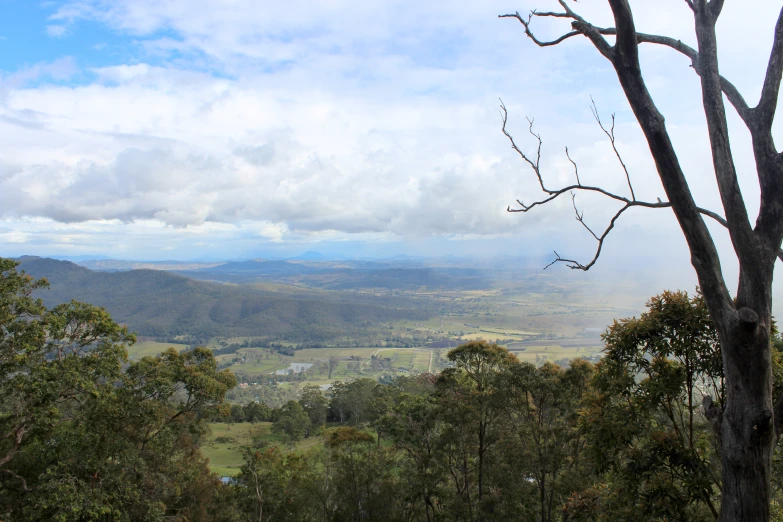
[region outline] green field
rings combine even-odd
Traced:
[[[298,441],[292,446],[286,445],[282,442],[281,437],[271,432],[272,423],[268,422],[250,423],[224,423],[218,422],[209,424],[211,431],[206,443],[202,448],[202,452],[209,460],[209,465],[211,470],[221,476],[233,476],[238,474],[243,463],[243,447],[252,446],[254,437],[266,444],[277,445],[284,445],[287,451],[304,452],[323,444],[324,435],[315,436]],[[219,437],[232,439],[228,442],[214,442]],[[326,436],[334,428],[327,428],[324,432]]]
[[[216,473],[222,476],[232,476],[238,474],[243,462],[241,447],[245,445],[250,445],[254,433],[268,430],[272,423],[238,423],[234,424],[226,423],[210,423],[211,433],[206,444],[201,450],[209,460],[210,468]],[[214,442],[217,437],[227,437],[234,440],[232,442],[218,443]]]
[[[551,346],[541,346],[529,347],[522,351],[511,350],[520,361],[532,363],[534,364],[545,361],[554,362],[565,359],[573,359],[583,357],[589,357],[601,354],[600,348],[594,347],[563,347],[556,344]]]
[[[293,356],[288,356],[260,348],[245,348],[238,350],[236,354],[222,355],[217,358],[220,363],[236,361],[227,368],[250,378],[256,375],[267,374],[287,368],[293,363],[308,363],[313,365],[306,373],[307,383],[327,384],[335,380],[344,380],[360,377],[378,377],[383,374],[395,373],[402,367],[406,371],[425,372],[430,368],[431,349],[419,348],[384,348],[369,347],[365,348],[323,348],[298,350]],[[369,364],[373,355],[383,358],[395,359],[390,369],[374,372]],[[331,380],[329,376],[329,358],[338,358],[337,364],[333,366]]]
[[[138,342],[128,348],[128,352],[130,360],[137,360],[147,356],[155,356],[163,352],[170,347],[177,349],[178,351],[184,349],[187,345],[171,343],[165,343],[149,341],[145,341],[143,342]]]
[[[391,349],[382,349],[377,352],[377,356],[383,358],[396,358],[393,366],[396,368],[400,367],[423,372],[428,371],[430,363],[430,355],[433,350],[425,349],[389,348]]]

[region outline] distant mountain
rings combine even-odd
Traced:
[[[236,283],[273,282],[302,285],[315,288],[334,290],[350,290],[372,288],[414,291],[422,288],[436,289],[468,290],[489,288],[489,271],[480,269],[449,266],[423,266],[419,263],[398,260],[372,261],[283,261],[253,260],[227,263],[216,266],[195,270],[176,270],[179,274],[195,279]]]
[[[328,258],[323,254],[316,251],[308,251],[300,255],[288,259],[293,260],[298,260],[319,261],[325,260]]]
[[[111,259],[91,259],[80,261],[74,261],[78,264],[91,270],[104,271],[121,271],[137,269],[176,270],[193,270],[207,268],[222,264],[218,262],[207,263],[209,262],[167,261],[131,261]]]
[[[318,272],[319,268],[305,264],[279,260],[251,260],[229,262],[209,267],[192,270],[177,270],[180,274],[197,279],[242,283],[247,282],[273,280],[279,280],[288,276]]]
[[[349,269],[335,270],[301,277],[299,281],[313,287],[336,290],[343,290],[365,288],[379,288],[397,290],[437,289],[444,290],[471,290],[488,288],[490,284],[485,272],[471,268],[433,267],[392,267],[373,269]]]
[[[59,256],[55,255],[50,257],[59,260],[64,260],[68,261],[77,262],[93,260],[107,260],[112,258],[102,255],[88,255],[66,256]]]
[[[70,262],[46,258],[20,257],[20,268],[35,277],[46,277],[50,283],[50,289],[40,291],[40,295],[49,306],[74,299],[105,307],[117,321],[128,325],[130,329],[144,336],[165,337],[188,334],[203,338],[218,336],[252,336],[295,341],[323,341],[366,332],[368,326],[404,319],[425,320],[435,313],[415,308],[411,302],[351,294],[300,292],[275,292],[248,287],[196,281],[174,273],[157,270],[134,270],[115,272],[96,272]]]

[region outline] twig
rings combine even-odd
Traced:
[[[609,191],[597,186],[583,185],[578,174],[578,164],[571,158],[567,147],[565,148],[566,156],[574,167],[577,183],[557,189],[547,188],[544,181],[540,163],[542,146],[542,137],[532,129],[534,120],[528,119],[529,124],[528,133],[536,139],[537,144],[535,161],[517,146],[513,136],[507,131],[508,115],[507,109],[501,99],[500,112],[502,119],[502,131],[511,144],[511,148],[529,165],[534,172],[541,188],[547,197],[526,205],[522,200],[516,199],[519,208],[507,207],[507,212],[514,213],[525,213],[538,206],[543,205],[556,199],[566,193],[570,193],[572,197],[572,203],[577,219],[582,225],[598,242],[597,250],[593,259],[587,265],[574,260],[563,258],[555,251],[556,259],[545,268],[559,262],[568,263],[570,268],[575,269],[588,270],[597,260],[601,252],[605,238],[614,227],[617,220],[627,209],[634,207],[639,207],[656,209],[673,207],[670,201],[662,201],[659,197],[657,202],[650,202],[636,199],[630,180],[629,172],[614,144],[614,117],[612,127],[608,130],[602,125],[593,101],[591,109],[600,127],[609,138],[616,156],[621,164],[631,191],[631,199]],[[575,203],[575,196],[580,191],[597,193],[623,204],[622,208],[612,217],[608,226],[599,237],[584,221],[584,213],[579,211]],[[698,213],[711,218],[724,227],[729,228],[726,219],[714,211],[697,207]],[[783,249],[777,251],[777,257],[783,262]]]
[[[568,159],[570,161],[574,168],[575,174],[577,180],[577,184],[581,186],[581,183],[579,177],[578,170],[578,166],[570,156],[569,151],[567,145],[565,148],[565,152]]]
[[[594,100],[591,95],[591,110],[595,119],[602,130],[606,134],[609,139],[616,156],[625,173],[630,192],[631,192],[632,200],[636,200],[635,195],[630,178],[629,172],[616,146],[614,131],[615,127],[615,117],[614,112],[611,116],[612,120],[611,130],[607,131],[601,120]]]

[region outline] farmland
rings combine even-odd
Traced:
[[[138,342],[128,348],[128,355],[131,360],[137,360],[147,356],[155,356],[171,347],[179,351],[185,348],[187,345],[172,343],[167,343],[151,341],[141,341],[143,342]]]
[[[242,423],[236,423],[214,422],[209,425],[210,431],[205,444],[202,448],[203,453],[209,460],[210,468],[216,473],[222,476],[232,476],[238,474],[243,462],[242,448],[260,444],[283,444],[281,437],[271,431],[272,422]],[[290,448],[294,451],[305,451],[322,443],[322,437],[311,437],[297,442]]]

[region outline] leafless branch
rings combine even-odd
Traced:
[[[599,240],[598,236],[594,232],[584,221],[584,210],[580,213],[576,206],[575,199],[576,194],[573,192],[571,193],[572,199],[572,203],[576,216],[576,220],[581,223],[588,232],[597,240]]]
[[[567,39],[580,34],[588,36],[585,31],[593,31],[595,35],[616,36],[617,32],[615,28],[603,28],[589,24],[569,8],[569,12],[561,13],[547,13],[532,11],[528,20],[524,20],[519,13],[500,15],[499,18],[516,18],[524,25],[526,35],[537,45],[542,47],[556,45]],[[573,30],[552,41],[543,42],[537,39],[530,27],[531,16],[569,18],[575,20],[577,25],[572,24]],[[666,46],[690,58],[692,66],[697,75],[701,74],[699,67],[699,53],[691,47],[677,39],[665,36],[636,32],[637,43],[648,43]],[[747,125],[751,125],[752,111],[737,88],[728,80],[721,76],[720,80],[722,90],[740,116]],[[601,52],[606,56],[610,45],[604,41],[599,43]],[[770,62],[774,56],[783,57],[783,52],[775,53],[773,45],[773,51]],[[696,9],[690,1],[686,0],[691,10]],[[778,86],[781,75],[778,69]],[[776,42],[778,41],[777,36],[780,31],[776,31]],[[783,47],[783,36],[780,40]],[[783,20],[783,10],[781,16]]]
[[[626,0],[609,0],[614,19],[614,28],[603,28],[592,25],[570,9],[564,0],[558,0],[568,18],[572,18],[571,29],[585,35],[597,50],[612,63],[629,102],[651,148],[662,183],[689,245],[702,289],[711,302],[728,314],[733,310],[731,298],[725,284],[717,250],[695,202],[667,131],[663,117],[652,98],[641,74],[638,47],[642,40],[670,46],[691,57],[695,69],[705,82],[704,61],[695,51],[676,40],[652,35],[640,36],[636,29],[630,7]],[[716,68],[712,68],[712,56],[707,56],[706,63],[710,83],[716,80],[719,93],[725,90],[748,126],[752,127],[752,118],[745,109],[746,104],[735,88],[721,78]],[[700,4],[689,2],[695,13],[703,13],[702,4],[706,5],[706,0],[699,0]],[[615,35],[614,46],[605,39],[606,35]],[[738,226],[732,225],[730,232],[733,239]],[[614,195],[616,200],[622,201],[621,196]]]
[[[586,22],[584,18],[579,15],[569,7],[565,0],[558,0],[558,2],[564,10],[569,17],[579,22]]]
[[[556,45],[567,39],[580,34],[578,31],[572,31],[561,36],[555,40],[547,41],[542,41],[537,39],[530,29],[530,23],[533,16],[557,16],[566,17],[566,14],[550,13],[541,13],[531,12],[531,13],[526,21],[518,12],[513,14],[499,15],[499,18],[516,18],[524,27],[526,35],[540,47],[544,47]]]
[[[698,67],[702,91],[702,101],[706,119],[715,175],[731,239],[741,264],[752,261],[758,255],[754,248],[757,244],[739,183],[732,151],[729,140],[728,124],[725,109],[719,71],[715,21],[706,0],[698,0],[694,17],[699,51]]]
[[[507,129],[508,117],[507,109],[501,100],[502,131],[509,141],[513,150],[522,157],[534,172],[542,190],[548,196],[526,205],[520,198],[515,201],[520,208],[507,207],[507,212],[514,213],[525,213],[536,207],[541,206],[554,200],[566,193],[570,193],[572,197],[572,204],[576,215],[576,219],[599,242],[596,254],[590,263],[584,264],[574,260],[563,258],[556,253],[557,258],[546,267],[559,262],[567,263],[571,269],[588,270],[597,260],[606,237],[613,228],[619,216],[631,207],[655,208],[671,208],[673,203],[659,199],[656,203],[636,199],[631,185],[629,172],[614,143],[614,117],[611,129],[606,129],[601,122],[593,100],[591,107],[594,116],[600,127],[610,140],[617,158],[623,168],[632,195],[630,199],[597,186],[582,185],[578,173],[578,165],[571,157],[567,147],[565,149],[566,156],[574,168],[577,183],[556,189],[547,188],[541,169],[540,161],[543,141],[540,135],[533,130],[533,120],[529,119],[528,133],[535,138],[537,143],[535,161],[517,146],[514,138]],[[584,212],[578,210],[575,201],[576,194],[580,191],[597,193],[623,204],[622,208],[613,216],[607,229],[599,236],[584,222]],[[699,213],[714,220],[725,228],[729,228],[725,218],[716,212],[704,208],[696,207]],[[778,250],[777,257],[783,262],[783,250]]]
[[[607,131],[600,118],[594,99],[591,96],[591,110],[594,117],[602,130],[609,139],[616,156],[625,173],[630,192],[633,200],[636,200],[635,195],[630,178],[629,172],[626,165],[622,159],[620,154],[616,146],[614,131],[615,127],[615,115],[611,114],[612,122],[611,129]]]
[[[709,8],[714,20],[717,20],[723,8],[724,0],[711,0],[709,3]]]
[[[765,77],[760,101],[754,112],[756,112],[764,129],[770,129],[773,121],[777,104],[783,71],[783,9],[782,7],[776,25],[772,48]]]
[[[533,120],[528,119],[529,125],[529,133],[538,140],[537,156],[535,161],[531,160],[526,154],[517,147],[513,138],[508,132],[506,128],[508,117],[508,113],[506,108],[501,99],[500,101],[500,111],[503,124],[502,129],[503,134],[510,140],[513,149],[522,157],[524,161],[528,163],[535,172],[542,190],[545,192],[550,193],[545,186],[539,169],[542,141],[539,135],[533,132]]]
[[[690,58],[692,67],[699,77],[702,73],[699,64],[699,54],[696,50],[679,40],[670,37],[641,33],[637,33],[637,43],[648,43],[665,46],[675,50]],[[752,118],[752,113],[750,108],[737,88],[728,80],[724,77],[720,76],[721,89],[740,116],[747,125],[750,125]],[[616,29],[607,29],[605,34],[616,34]]]
[[[556,259],[545,267],[545,269],[556,263],[565,263],[569,268],[587,271],[595,264],[600,256],[603,246],[605,240],[615,225],[620,216],[629,208],[635,205],[624,205],[612,218],[609,224],[600,237],[595,235],[590,228],[585,226],[596,239],[598,243],[595,253],[591,261],[586,264],[583,264],[575,260],[563,258],[555,251]]]
[[[573,165],[577,182],[577,184],[581,186],[581,183],[579,177],[578,170],[578,166],[570,156],[567,145],[565,148],[565,152],[566,156],[571,163]]]
[[[553,200],[565,193],[577,190],[596,192],[622,203],[653,208],[668,205],[660,202],[656,203],[636,200],[634,194],[627,168],[613,143],[613,149],[623,167],[632,195],[632,199],[611,192],[600,187],[583,185],[578,175],[578,166],[570,156],[566,147],[566,156],[574,167],[577,180],[577,184],[557,189],[549,189],[545,184],[540,166],[541,152],[543,143],[540,135],[533,131],[533,120],[528,119],[529,125],[529,132],[537,141],[536,157],[535,161],[518,147],[514,138],[507,129],[508,119],[508,112],[501,99],[500,113],[502,120],[502,131],[509,141],[513,150],[531,167],[535,174],[542,190],[548,197],[528,205],[524,204],[521,200],[516,200],[520,207],[516,209],[508,208],[508,212],[526,212],[532,208]],[[611,130],[606,130],[601,123],[600,118],[594,113],[601,128],[613,142],[614,138],[614,124]]]

